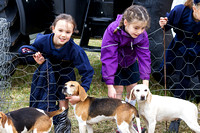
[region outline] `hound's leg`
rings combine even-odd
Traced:
[[[37,133],[37,129],[35,129],[34,128],[33,133]]]
[[[187,125],[194,131],[197,133],[200,133],[200,127],[197,121],[198,119],[198,117],[194,118],[194,117],[189,116],[186,118],[181,119],[184,120]]]
[[[88,133],[93,133],[93,128],[91,124],[87,124],[87,129]]]
[[[129,129],[131,133],[137,133],[136,129],[133,127],[133,121],[131,121],[129,125]]]
[[[79,133],[86,133],[87,125],[86,127],[86,122],[79,122]]]
[[[140,119],[139,117],[136,117],[137,129],[138,127],[138,133],[141,133],[141,130]]]
[[[192,121],[194,122],[186,123],[191,129],[197,133],[200,133],[200,127],[198,123],[196,122],[198,121]]]
[[[129,128],[129,124],[125,122],[122,122],[121,125],[117,125],[121,133],[130,133]]]
[[[156,120],[153,120],[147,124],[149,125],[148,128],[148,133],[154,133],[156,124]]]

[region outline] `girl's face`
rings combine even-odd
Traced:
[[[125,29],[125,31],[131,35],[131,37],[136,38],[142,33],[143,33],[147,25],[147,22],[136,20],[135,20],[132,22],[131,23],[127,22],[126,18],[124,21]]]
[[[52,27],[52,30],[54,34],[53,41],[55,47],[58,48],[62,47],[65,43],[69,41],[73,33],[74,25],[72,23],[68,22],[65,20],[60,20],[58,21],[57,21],[56,25]]]
[[[199,5],[194,5],[193,8],[193,16],[196,21],[200,21],[200,5],[198,4]]]

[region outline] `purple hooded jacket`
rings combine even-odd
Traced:
[[[148,80],[150,79],[151,67],[151,63],[149,47],[149,42],[147,32],[145,31],[136,38],[132,38],[131,36],[121,29],[120,29],[115,33],[113,33],[114,31],[119,25],[122,15],[118,15],[116,21],[112,22],[107,28],[104,34],[102,42],[101,51],[102,71],[102,76],[104,80],[107,85],[113,85],[114,83],[114,76],[116,72],[118,67],[128,67],[133,64],[137,59],[139,66],[140,78],[143,80]]]

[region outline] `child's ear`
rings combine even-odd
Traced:
[[[124,26],[128,25],[126,24],[128,23],[126,19],[124,21]]]
[[[53,26],[51,26],[51,29],[54,34],[55,27]]]

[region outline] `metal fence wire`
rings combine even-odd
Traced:
[[[12,58],[12,56],[10,52],[9,54],[9,49],[11,45],[11,39],[9,31],[9,24],[6,19],[2,18],[0,18],[0,61],[0,79],[0,100],[1,98],[0,106],[0,110],[2,110],[4,106],[5,108],[7,104],[6,102],[8,97],[9,97],[9,93],[6,89],[11,87],[11,81],[10,81],[8,68],[9,68],[11,64],[9,63]]]
[[[175,42],[175,46],[167,49],[168,54],[172,55],[173,59],[166,59],[166,89],[164,86],[164,76],[163,63],[164,51],[163,40],[164,36],[172,38],[172,35],[167,33],[163,34],[163,29],[160,28],[149,34],[150,47],[152,64],[152,71],[150,83],[150,89],[153,94],[175,96],[180,98],[184,98],[193,102],[199,103],[200,97],[200,80],[200,43],[193,38],[193,34],[189,33],[173,27],[181,32],[184,37],[182,41]],[[30,90],[32,82],[32,77],[35,70],[37,70],[38,66],[37,64],[26,64],[16,65],[12,62],[15,62],[19,60],[18,54],[9,52],[9,48],[11,47],[11,38],[9,32],[9,24],[6,19],[0,18],[0,60],[1,58],[0,67],[0,110],[6,112],[23,107],[29,105]],[[94,95],[99,92],[100,93],[100,89],[105,89],[105,83],[101,82],[101,71],[100,52],[86,52],[89,58],[90,62],[93,67],[95,72],[91,88],[95,89],[96,86],[96,90],[89,91],[89,95]],[[39,86],[37,87],[43,89],[46,91],[48,91],[49,86]],[[46,98],[46,100],[35,102],[46,102],[50,99]],[[106,94],[102,93],[101,97],[107,97],[106,92]],[[77,73],[77,80],[80,81],[80,77]],[[45,81],[49,82],[48,75]],[[101,40],[98,40],[100,45],[101,45]],[[131,70],[130,71],[131,74],[135,74]],[[48,71],[43,73],[49,74]],[[161,39],[157,37],[161,35]],[[192,44],[187,42],[193,42]],[[61,69],[67,69],[66,67]],[[125,78],[120,80],[126,80]],[[165,95],[165,90],[167,92]],[[126,55],[123,56],[126,58]],[[54,64],[50,64],[53,66]]]

